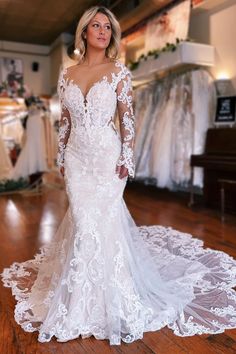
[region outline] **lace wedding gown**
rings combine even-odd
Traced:
[[[117,61],[114,65],[114,72],[94,84],[85,96],[82,92],[78,84],[69,78],[67,70],[62,71],[59,81],[59,92],[62,104],[62,113],[58,161],[61,166],[65,166],[65,180],[69,203],[69,208],[51,244],[41,249],[34,259],[21,263],[15,263],[2,272],[4,286],[11,287],[16,299],[15,318],[25,331],[39,331],[39,342],[49,342],[54,335],[59,342],[93,335],[98,339],[109,339],[110,344],[120,344],[122,340],[128,343],[143,337],[144,332],[158,330],[167,325],[176,335],[185,336],[206,333],[219,333],[228,328],[236,328],[236,296],[232,288],[236,283],[236,262],[227,254],[209,249],[203,249],[201,241],[181,232],[160,226],[136,226],[123,201],[123,192],[127,179],[120,179],[115,172],[115,164],[127,166],[131,178],[134,174],[133,152],[134,130],[134,119],[132,111],[131,81],[129,72],[126,67]],[[116,129],[113,119],[117,105],[120,119],[120,132]]]

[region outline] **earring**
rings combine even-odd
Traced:
[[[77,55],[81,54],[80,53],[80,50],[77,48],[74,49],[74,54]]]

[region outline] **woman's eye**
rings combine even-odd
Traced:
[[[109,26],[108,24],[106,27],[107,30],[110,30],[111,28],[110,24]]]
[[[99,28],[99,25],[95,23],[94,25],[93,23],[93,27],[97,28],[98,26]]]

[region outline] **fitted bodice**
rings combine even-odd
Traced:
[[[130,176],[134,176],[133,146],[134,138],[134,118],[132,104],[132,91],[131,76],[127,67],[118,61],[115,61],[113,71],[104,76],[99,80],[94,82],[86,94],[83,94],[80,85],[73,80],[68,74],[67,69],[62,70],[58,83],[58,93],[60,98],[62,111],[59,134],[59,142],[58,165],[63,166],[64,162],[64,153],[68,143],[79,151],[82,152],[81,145],[87,146],[92,153],[98,149],[98,145],[107,146],[107,153],[116,147],[114,146],[119,146],[119,159],[117,164],[121,166],[124,165],[128,170]],[[117,107],[118,112],[120,129],[121,143],[117,144],[118,133],[114,124],[114,118]]]
[[[114,72],[108,76],[104,76],[98,81],[93,84],[86,95],[83,94],[80,86],[71,79],[67,77],[67,69],[63,70],[60,82],[63,97],[64,105],[68,110],[70,114],[72,126],[74,128],[83,126],[88,129],[95,127],[103,127],[108,125],[112,120],[116,112],[117,100],[117,94],[116,90],[118,82],[121,80],[125,73],[125,69],[128,70],[122,64],[117,61],[114,65],[120,69],[116,73]]]

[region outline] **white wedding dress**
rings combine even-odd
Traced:
[[[43,112],[36,108],[29,110],[29,116],[27,121],[26,130],[26,141],[17,160],[16,164],[13,169],[11,173],[10,178],[14,180],[18,180],[20,178],[26,178],[32,174],[40,172],[44,172],[48,170],[46,155],[46,145],[45,132],[43,118]]]
[[[8,179],[12,169],[12,163],[8,152],[4,142],[0,133],[0,181]]]
[[[21,263],[15,263],[3,271],[2,275],[5,286],[11,287],[16,299],[15,318],[25,331],[39,331],[39,342],[49,342],[54,335],[59,342],[93,335],[98,339],[109,339],[110,344],[120,344],[122,339],[126,343],[142,338],[145,331],[156,331],[167,325],[176,335],[185,336],[206,333],[219,333],[227,329],[236,327],[236,297],[232,287],[236,285],[236,262],[225,253],[208,249],[203,249],[201,241],[181,232],[160,226],[136,226],[124,203],[123,195],[126,179],[120,179],[115,172],[116,164],[127,166],[131,178],[134,174],[133,152],[134,130],[134,119],[132,111],[131,81],[129,70],[117,60],[112,74],[103,77],[91,87],[87,94],[83,94],[78,84],[69,78],[67,69],[62,71],[59,81],[59,92],[62,103],[62,113],[58,161],[60,165],[65,167],[65,180],[69,203],[69,208],[51,244],[41,249],[34,259]],[[113,120],[117,106],[120,119],[120,133],[116,128]]]

